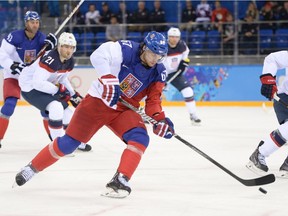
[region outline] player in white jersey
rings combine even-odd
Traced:
[[[190,115],[190,119],[193,125],[199,125],[201,121],[198,117],[196,113],[196,104],[194,98],[194,92],[191,86],[183,75],[189,65],[189,59],[188,57],[189,53],[189,49],[184,41],[181,40],[181,31],[177,28],[173,27],[168,30],[168,53],[166,58],[163,63],[166,68],[167,72],[167,82],[170,83],[181,92]]]
[[[74,90],[68,78],[69,73],[73,70],[75,61],[74,62],[73,53],[75,53],[77,41],[72,33],[63,32],[59,37],[57,49],[54,49],[47,53],[31,65],[24,68],[19,77],[19,84],[21,88],[21,93],[24,99],[37,108],[42,112],[48,113],[48,125],[52,140],[63,135],[65,127],[67,127],[74,112],[67,106],[69,106],[67,102],[70,101],[75,108],[83,100],[79,93]],[[77,148],[83,151],[91,151],[91,146],[83,143]]]
[[[1,140],[3,139],[8,127],[9,119],[14,112],[17,102],[20,97],[20,88],[18,84],[18,77],[22,70],[25,66],[25,64],[29,64],[36,59],[37,55],[47,42],[46,50],[50,50],[54,48],[57,44],[57,40],[55,36],[50,33],[46,38],[46,35],[39,31],[40,23],[40,17],[37,12],[33,11],[27,11],[24,17],[25,29],[16,30],[8,34],[2,41],[0,49],[0,64],[3,68],[4,75],[3,90],[3,94],[4,104],[0,111],[0,148],[1,146]]]
[[[249,159],[251,161],[246,165],[251,170],[259,173],[268,172],[268,167],[266,163],[265,158],[272,154],[286,144],[288,140],[288,108],[279,102],[280,101],[273,100],[274,111],[275,111],[279,125],[279,127],[270,133],[265,139],[261,140],[258,146]],[[271,101],[276,93],[280,99],[288,104],[288,77],[287,73],[284,80],[281,85],[277,89],[276,81],[276,77],[278,69],[283,69],[288,67],[288,51],[280,51],[269,54],[265,59],[263,67],[262,74],[260,78],[262,84],[261,89],[261,94],[267,98]],[[279,176],[284,178],[288,178],[288,156],[280,168],[280,172]]]

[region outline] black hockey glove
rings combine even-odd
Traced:
[[[273,98],[273,95],[277,92],[276,77],[274,77],[270,74],[264,74],[260,76],[260,79],[262,84],[261,89],[261,93],[262,95],[270,100],[274,99]]]
[[[179,75],[177,76],[181,76],[182,75],[185,70],[186,72],[186,70],[189,65],[190,60],[187,58],[188,59],[181,60],[178,67],[177,72],[180,71]]]
[[[49,33],[44,41],[47,45],[47,46],[45,50],[47,51],[51,50],[55,48],[57,44],[57,39],[55,35],[51,33]]]
[[[26,65],[22,63],[16,62],[15,62],[10,66],[11,72],[13,75],[20,74],[23,69],[24,69]]]
[[[62,84],[59,84],[59,88],[58,90],[54,95],[54,96],[56,99],[68,102],[70,99],[70,93],[68,89]]]
[[[83,98],[79,93],[75,91],[75,93],[70,99],[71,104],[76,108],[80,103],[81,102]]]

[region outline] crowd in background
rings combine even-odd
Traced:
[[[91,33],[95,35],[100,32],[105,33],[105,39],[115,41],[121,39],[126,39],[128,32],[140,32],[143,37],[145,33],[151,30],[155,30],[161,32],[166,32],[170,26],[176,26],[180,28],[182,32],[186,31],[188,35],[196,31],[218,31],[221,35],[221,42],[224,49],[224,54],[233,54],[234,41],[236,36],[244,51],[248,49],[255,49],[257,45],[259,30],[264,29],[272,29],[274,35],[278,29],[288,28],[288,1],[237,1],[239,14],[235,17],[234,5],[236,1],[209,1],[205,0],[195,1],[181,1],[181,14],[177,15],[177,8],[170,8],[166,5],[173,4],[169,1],[157,1],[134,1],[132,6],[132,1],[86,1],[74,15],[71,20],[73,27],[71,31],[76,34]],[[64,4],[64,9],[60,9],[58,0],[48,1],[49,17],[60,17],[66,15],[77,5],[78,1],[66,1],[71,4],[70,11],[66,4]],[[23,12],[33,7],[41,13],[45,2],[40,1],[36,6],[34,0],[29,6],[29,1],[25,1],[26,3]],[[4,10],[0,3],[0,12]],[[185,37],[187,43],[189,43],[189,37]],[[235,19],[239,24],[235,25]],[[126,25],[118,25],[123,23]]]

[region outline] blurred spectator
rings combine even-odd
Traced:
[[[279,12],[279,16],[278,20],[281,21],[287,21],[285,22],[281,22],[279,26],[279,28],[288,28],[288,1],[284,1],[286,2],[283,2],[283,6],[280,10]]]
[[[85,17],[85,22],[89,28],[90,26],[89,31],[93,32],[95,34],[98,30],[99,26],[98,28],[96,27],[90,27],[92,25],[99,24],[100,24],[100,13],[97,9],[96,11],[96,6],[94,4],[90,4],[89,7],[88,12],[86,12]]]
[[[212,27],[220,32],[221,32],[222,28],[222,23],[225,22],[226,22],[227,16],[229,12],[227,9],[221,6],[221,2],[217,0],[215,2],[215,8],[212,12],[211,20],[212,26]]]
[[[180,27],[181,30],[186,30],[190,32],[195,24],[196,16],[196,12],[192,4],[192,1],[188,0],[186,0],[186,6],[182,11],[181,19],[181,23],[182,23]]]
[[[50,12],[49,17],[58,17],[60,16],[59,11],[60,11],[59,4],[59,0],[49,0],[48,2],[47,0],[49,12],[49,14]]]
[[[72,18],[72,22],[74,27],[73,28],[73,33],[83,34],[82,33],[84,32],[85,20],[85,15],[83,14],[82,13],[79,8],[78,9],[75,13]],[[76,26],[79,25],[83,26],[84,27]]]
[[[142,25],[141,24],[141,23],[146,24],[149,19],[149,12],[145,5],[145,1],[138,1],[138,8],[134,11],[132,20],[133,24],[138,24],[134,26],[132,26],[128,29],[131,31],[133,31],[144,32],[149,30],[149,27]]]
[[[254,21],[258,21],[259,19],[259,14],[256,3],[253,1],[251,1],[248,5],[247,9],[245,13],[245,19],[249,14],[253,19]]]
[[[151,29],[159,32],[167,30],[166,29],[166,25],[163,24],[166,22],[165,16],[165,12],[161,7],[161,2],[159,0],[155,0],[157,1],[154,1],[154,8],[150,13],[150,17],[149,15],[150,21],[150,23],[162,23],[162,25],[153,26],[153,29]]]
[[[127,23],[127,24],[131,23],[132,15],[133,14],[129,12],[126,8],[126,3],[124,1],[120,1],[119,4],[119,10],[117,14],[118,22],[121,23]]]
[[[100,23],[103,24],[109,24],[110,22],[110,20],[112,13],[109,8],[109,4],[108,6],[107,2],[102,2],[102,9],[100,13]]]
[[[260,26],[261,29],[275,29],[275,26],[273,22],[275,21],[275,19],[273,9],[273,5],[271,1],[266,1],[266,2],[262,8],[261,9],[259,15],[260,13],[259,19],[260,17],[260,20],[265,22],[266,23],[261,23]]]
[[[106,39],[109,41],[114,41],[114,42],[124,38],[123,30],[122,26],[120,26],[116,16],[112,15],[110,19],[110,25],[107,25],[106,30]]]
[[[222,32],[223,38],[222,43],[223,41],[223,54],[226,55],[232,55],[234,52],[234,40],[236,35],[233,15],[230,13],[228,13],[226,17],[226,21],[223,25]]]
[[[204,30],[209,30],[210,26],[211,16],[211,8],[209,4],[208,5],[207,0],[201,0],[201,2],[197,5],[196,12],[196,17],[197,29]]]
[[[254,23],[255,20],[251,14],[247,14],[245,19],[245,23],[242,24],[241,34],[241,40],[240,44],[241,50],[241,54],[255,54],[256,52],[257,47],[258,33],[257,24]]]

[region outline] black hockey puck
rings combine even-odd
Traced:
[[[261,187],[259,187],[259,191],[263,193],[263,194],[267,194],[267,191]]]

